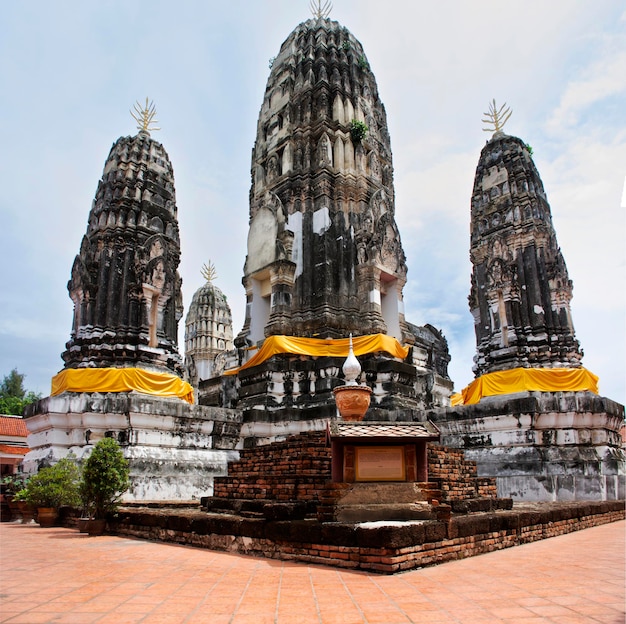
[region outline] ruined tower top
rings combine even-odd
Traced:
[[[473,266],[472,287],[469,299],[470,309],[474,317],[477,345],[475,360],[475,375],[519,367],[526,368],[581,367],[582,352],[575,337],[570,308],[572,286],[562,254],[558,246],[550,209],[541,179],[532,158],[532,149],[518,138],[504,134],[500,126],[482,150],[477,167],[471,203],[471,244],[470,255]]]
[[[376,82],[361,44],[346,28],[326,17],[328,8],[322,3],[319,14],[298,26],[283,43],[277,57],[271,61],[271,70],[259,116],[256,140],[252,154],[252,185],[250,193],[250,227],[243,281],[248,301],[245,325],[236,342],[240,346],[259,343],[267,336],[276,334],[328,338],[347,338],[350,333],[357,335],[384,333],[411,344],[415,341],[405,322],[402,295],[407,269],[395,217],[392,156],[384,106],[379,97]]]
[[[173,170],[166,151],[161,144],[150,137],[148,130],[154,120],[154,107],[147,102],[141,120],[142,124],[137,135],[118,139],[112,146],[89,214],[87,230],[73,265],[68,290],[74,304],[74,317],[71,337],[62,356],[67,368],[117,367],[138,367],[158,372],[181,373],[182,369],[177,347],[177,327],[182,314],[181,280],[177,270],[180,258],[180,247]]]

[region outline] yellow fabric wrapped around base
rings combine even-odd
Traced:
[[[258,352],[240,368],[230,370],[225,372],[226,375],[233,375],[244,369],[259,365],[274,355],[283,354],[303,355],[315,357],[325,356],[338,357],[347,357],[349,350],[349,338],[343,339],[320,339],[278,335],[267,337]],[[410,347],[404,347],[393,337],[382,334],[353,337],[353,351],[356,356],[378,352],[386,352],[392,356],[404,360],[408,355]]]
[[[178,397],[193,405],[193,389],[190,384],[173,374],[154,372],[138,368],[82,368],[78,369],[65,369],[53,377],[51,396],[57,395],[65,391],[70,392],[97,392],[101,393],[134,391],[158,397]]]
[[[452,395],[451,400],[452,406],[473,404],[478,403],[482,397],[509,394],[525,391],[556,392],[573,391],[590,391],[598,395],[598,376],[583,368],[556,368],[552,369],[534,368],[516,368],[510,370],[488,373],[476,379],[459,393]]]

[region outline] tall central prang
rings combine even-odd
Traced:
[[[221,398],[216,390],[223,380],[206,380],[199,385],[199,401],[204,404],[235,404],[244,411],[244,444],[255,444],[305,430],[321,428],[337,413],[332,389],[342,382],[341,367],[348,353],[348,338],[353,335],[356,355],[361,358],[362,372],[359,382],[372,388],[372,403],[367,417],[379,420],[409,418],[409,410],[448,404],[452,385],[447,373],[449,357],[446,339],[432,326],[417,327],[405,320],[403,292],[407,277],[406,259],[395,218],[392,154],[385,110],[362,45],[344,26],[327,18],[327,11],[319,7],[312,18],[298,25],[283,43],[277,56],[270,63],[270,73],[259,116],[251,164],[250,219],[243,279],[247,301],[244,325],[235,340],[240,368],[226,373],[238,376]]]
[[[395,217],[392,157],[385,110],[363,48],[353,35],[338,23],[320,15],[299,25],[284,42],[272,65],[258,122],[256,140],[252,153],[252,185],[250,193],[250,226],[243,282],[247,298],[247,314],[237,344],[256,344],[267,336],[280,334],[305,337],[345,338],[351,333],[358,335],[384,333],[411,345],[415,340],[405,322],[402,295],[407,269]]]

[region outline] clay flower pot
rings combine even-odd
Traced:
[[[76,526],[80,533],[87,533],[88,531],[88,523],[90,522],[90,518],[83,517],[79,518],[78,518]]]
[[[337,407],[343,420],[350,421],[361,421],[364,417],[367,410],[370,404],[372,390],[368,386],[362,385],[346,385],[335,387],[333,390]]]
[[[34,509],[28,502],[24,501],[17,501],[18,508],[22,518],[21,520],[22,524],[28,524],[34,522]]]
[[[58,517],[58,509],[50,507],[38,507],[37,510],[37,521],[41,527],[45,528],[49,528],[54,526]]]
[[[13,501],[14,496],[10,494],[6,494],[5,499],[8,505],[10,513],[11,522],[15,522],[18,523],[22,521],[22,516],[19,505],[19,501]]]
[[[87,533],[91,536],[100,536],[104,534],[106,526],[106,519],[89,519],[87,522]]]

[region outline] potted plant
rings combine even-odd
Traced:
[[[36,509],[38,523],[43,527],[53,526],[58,517],[58,509],[62,506],[71,506],[76,507],[80,504],[79,489],[80,469],[74,460],[74,456],[71,454],[51,466],[40,469],[38,473],[32,476],[24,489],[20,491],[19,498],[24,500]]]
[[[129,466],[116,440],[108,437],[98,442],[84,464],[80,489],[83,504],[91,519],[88,529],[90,535],[103,533],[107,514],[115,510],[122,495],[129,487]]]
[[[21,474],[12,474],[4,477],[0,482],[0,486],[11,515],[11,521],[18,522],[22,520],[22,515],[20,510],[19,497],[17,500],[16,497],[17,493],[25,487],[28,478]]]

